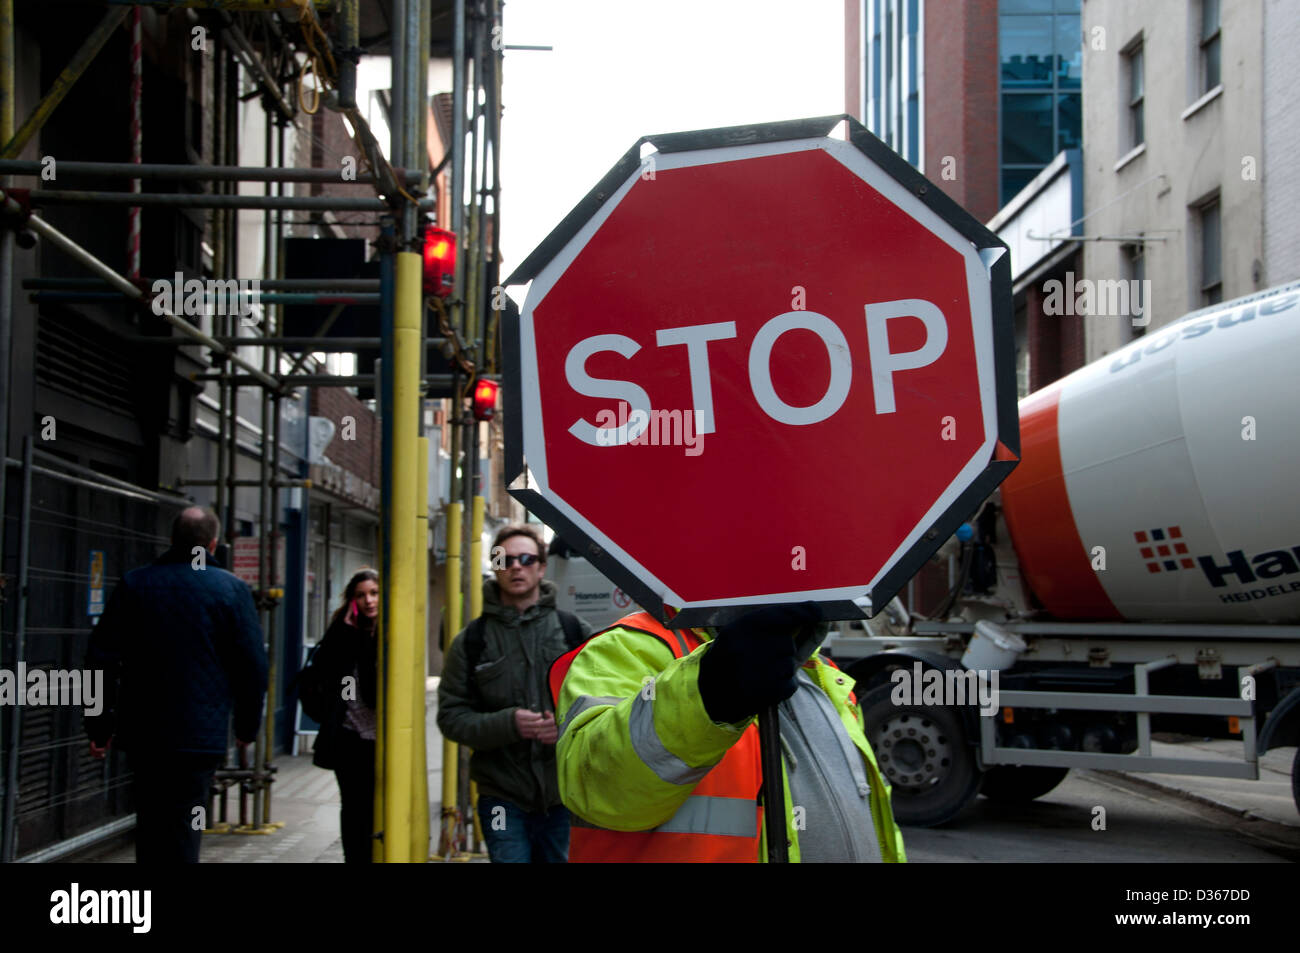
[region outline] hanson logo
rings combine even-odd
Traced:
[[[1300,546],[1263,552],[1250,556],[1240,549],[1225,553],[1226,564],[1221,565],[1213,555],[1191,556],[1179,525],[1134,532],[1136,543],[1150,573],[1170,572],[1199,567],[1212,587],[1217,588],[1258,583],[1262,580],[1272,580],[1300,573]],[[1300,579],[1224,595],[1220,599],[1225,602],[1246,601],[1300,591]]]
[[[1197,560],[1211,585],[1215,587],[1223,587],[1232,584],[1253,583],[1261,579],[1275,579],[1284,576],[1300,573],[1300,546],[1295,546],[1288,550],[1281,549],[1263,552],[1249,557],[1240,549],[1226,553],[1227,565],[1218,565],[1212,556],[1198,556]]]
[[[599,591],[595,592],[578,590],[576,586],[570,586],[568,590],[568,595],[579,601],[585,600],[602,599],[606,599],[610,598],[610,592],[606,591]]]

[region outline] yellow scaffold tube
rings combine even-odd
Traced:
[[[480,495],[475,495],[472,500],[470,536],[469,571],[467,575],[467,587],[468,617],[473,620],[482,614],[482,535],[484,519],[484,498]],[[473,839],[470,851],[477,851],[479,844],[484,842],[477,806],[478,794],[477,785],[471,782],[471,801],[469,809]],[[476,423],[472,429],[475,438],[473,452],[478,453],[478,427]]]
[[[446,603],[442,648],[445,660],[450,650],[450,645],[462,627],[461,541],[462,527],[462,503],[452,502],[445,505],[446,547],[445,581]],[[444,737],[442,743],[442,777],[440,834],[437,852],[440,857],[451,857],[456,851],[458,770],[458,746]]]
[[[416,520],[415,589],[414,663],[413,670],[414,684],[412,688],[416,706],[412,735],[412,754],[415,770],[412,787],[411,862],[423,863],[428,861],[430,832],[426,743],[426,675],[427,671],[426,648],[428,633],[427,615],[428,579],[428,438],[422,436],[417,442]]]
[[[416,699],[411,674],[416,664],[415,602],[417,545],[416,526],[417,477],[422,264],[420,254],[400,251],[396,256],[393,358],[392,484],[387,647],[385,692],[386,702],[384,764],[384,858],[386,862],[410,862],[412,841],[412,790],[415,774],[425,771],[423,752],[415,753],[413,735],[418,701],[419,719],[423,720],[423,689]]]

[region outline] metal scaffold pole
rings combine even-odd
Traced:
[[[444,506],[446,558],[444,569],[444,584],[446,595],[445,624],[441,645],[444,659],[448,657],[451,645],[463,626],[462,549],[462,525],[463,507],[459,499],[460,481],[458,465],[460,441],[460,430],[455,409],[458,401],[453,400],[453,411],[448,415],[447,426],[450,437],[450,463],[448,501]],[[459,803],[459,746],[444,736],[442,740],[442,777],[440,831],[437,855],[445,861],[457,857],[463,818]],[[450,388],[453,395],[460,394],[460,375],[454,372]]]
[[[428,466],[429,438],[422,436],[417,439],[416,465],[415,578],[414,582],[415,608],[412,675],[414,683],[412,689],[416,706],[412,737],[413,763],[415,767],[411,792],[412,829],[411,834],[411,861],[424,862],[429,859],[430,826],[430,812],[427,761],[426,714],[426,690],[429,574],[428,555],[429,545]]]
[[[451,500],[445,507],[446,560],[444,568],[445,589],[447,594],[446,624],[442,642],[442,650],[446,659],[452,642],[462,627],[461,576],[461,561],[462,504],[456,499],[457,481],[453,473],[451,484]],[[461,816],[458,810],[458,745],[444,737],[442,743],[441,825],[437,854],[447,860],[455,855],[459,847],[457,842]],[[453,452],[453,465],[456,458]]]
[[[281,518],[279,493],[282,482],[281,471],[281,390],[272,393],[270,442],[272,450],[269,471],[270,521],[267,538],[269,572],[271,591],[268,595],[269,606],[268,655],[269,663],[266,716],[264,777],[262,781],[263,826],[277,828],[283,825],[272,820],[272,792],[275,770],[271,760],[274,752],[276,707],[279,699],[279,669],[281,638],[279,627],[279,612],[284,592],[278,562]],[[274,216],[273,237],[273,266],[267,277],[274,279],[282,279],[284,270],[284,212],[276,211]],[[271,338],[278,334],[282,320],[282,305],[273,305],[264,311],[263,333]],[[284,123],[276,123],[277,162],[282,165],[285,161],[286,131]],[[281,350],[273,346],[264,349],[274,363],[273,372],[280,375]],[[274,183],[276,196],[284,196],[285,182]]]
[[[391,451],[388,455],[391,468],[391,497],[385,510],[384,533],[388,556],[388,605],[385,628],[386,641],[385,718],[385,796],[384,859],[389,862],[412,861],[411,850],[409,789],[412,784],[412,738],[414,714],[409,679],[398,677],[414,668],[414,599],[416,546],[415,531],[417,420],[419,401],[419,326],[421,259],[415,252],[396,252],[395,301],[393,324],[393,365],[385,370],[385,380],[391,378]]]
[[[9,228],[0,228],[0,631],[2,631],[8,596],[4,566],[4,544],[8,512],[7,501],[7,467],[4,462],[8,455],[10,409],[12,405],[11,395],[10,362],[14,292],[13,279],[14,235]],[[14,19],[13,0],[0,0],[0,141],[8,141],[13,134],[15,85],[14,80]],[[4,760],[5,742],[0,731],[0,770],[5,770],[3,797],[6,803],[11,794]],[[11,846],[6,831],[0,828],[0,855],[6,856]],[[0,188],[7,188],[9,184],[8,174],[0,177]],[[16,757],[16,749],[9,752],[10,761]],[[0,636],[0,657],[3,656],[3,640]]]
[[[60,174],[81,177],[121,178],[171,182],[193,181],[206,182],[268,182],[317,183],[348,187],[372,187],[383,184],[383,180],[369,173],[359,173],[352,179],[341,179],[338,170],[311,168],[240,166],[228,162],[214,165],[194,164],[124,163],[66,160],[58,164]],[[42,163],[34,160],[0,159],[0,174],[39,176],[43,168]],[[421,173],[400,168],[393,168],[397,181],[408,185],[419,183]],[[230,71],[238,70],[237,64],[231,60]]]
[[[31,479],[33,467],[31,437],[25,437],[23,443],[21,512],[21,524],[18,551],[19,568],[18,577],[18,601],[15,624],[14,655],[15,667],[24,661],[25,649],[26,615],[28,606],[27,590],[30,548]],[[3,862],[12,862],[16,857],[17,848],[15,822],[18,787],[19,750],[21,734],[22,706],[14,706],[10,718],[9,755],[7,770],[3,815]]]
[[[131,164],[138,167],[142,160],[143,150],[142,127],[142,45],[141,12],[139,6],[131,9],[130,27],[131,31],[130,56],[131,93],[130,141],[131,145]],[[127,277],[133,281],[140,280],[140,267],[141,207],[134,205],[128,209],[128,258]],[[132,194],[140,194],[142,182],[137,176],[130,179],[130,190]]]
[[[394,445],[392,427],[395,307],[397,231],[392,218],[386,218],[382,224],[379,242],[381,295],[381,357],[376,366],[375,385],[379,416],[381,461],[380,484],[379,570],[380,588],[380,641],[377,654],[379,702],[377,712],[373,813],[373,861],[384,862],[387,856],[385,845],[388,789],[386,748],[388,744],[389,701],[387,692],[392,605],[395,599],[391,578],[392,557],[389,532],[393,494],[393,453]]]
[[[269,508],[270,456],[270,395],[265,388],[259,392],[260,413],[258,511],[258,581],[257,600],[262,631],[270,639],[274,613],[269,601],[269,552],[268,539],[271,533]],[[262,827],[264,807],[260,789],[264,761],[269,761],[272,732],[265,730],[274,717],[273,700],[268,694],[264,730],[253,746],[252,809],[252,827],[255,832]],[[263,274],[269,277],[274,273],[275,238],[271,215],[263,217]],[[273,166],[274,121],[271,111],[265,112],[264,135],[265,165]],[[272,348],[264,348],[261,353],[263,373],[269,376],[275,371]],[[265,334],[268,330],[269,312],[264,306],[260,331]],[[268,182],[263,188],[269,198],[273,185]],[[268,644],[268,660],[274,646]],[[270,676],[268,672],[268,690],[272,692]]]

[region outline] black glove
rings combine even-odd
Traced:
[[[716,722],[735,723],[755,714],[768,705],[776,704],[790,697],[796,690],[795,676],[801,661],[796,655],[795,640],[802,629],[817,622],[821,616],[812,602],[795,605],[776,605],[756,610],[718,628],[716,637],[704,652],[700,662],[699,689],[706,712]]]

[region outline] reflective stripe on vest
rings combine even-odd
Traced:
[[[761,776],[757,726],[751,724],[716,765],[692,767],[665,748],[654,726],[654,693],[638,693],[629,714],[629,731],[635,753],[663,782],[682,785],[695,784],[691,794],[672,817],[651,831],[621,832],[596,827],[573,814],[570,838],[570,862],[758,862],[762,809],[758,804]],[[690,630],[671,631],[645,612],[628,616],[594,636],[592,640],[615,628],[634,630],[660,639],[679,660],[702,643]],[[550,684],[557,708],[564,676],[588,642],[557,659],[550,670]],[[581,696],[569,707],[562,732],[582,712],[593,706],[620,704],[620,698]]]

